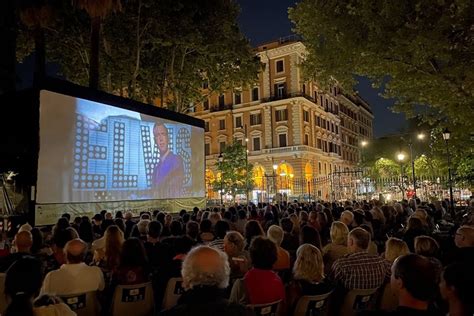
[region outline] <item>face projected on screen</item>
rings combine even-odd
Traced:
[[[169,150],[168,145],[168,131],[166,127],[165,127],[163,123],[156,123],[153,129],[154,138],[160,152],[160,155],[163,155]]]

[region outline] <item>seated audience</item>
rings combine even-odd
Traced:
[[[290,269],[290,257],[289,252],[282,248],[281,244],[283,240],[284,233],[282,227],[275,225],[269,227],[267,232],[267,236],[270,240],[274,242],[277,247],[277,260],[273,266],[273,270],[285,270]]]
[[[89,292],[94,291],[102,291],[105,285],[102,271],[97,267],[93,266],[89,266],[84,263],[84,259],[87,251],[87,244],[79,239],[75,239],[68,242],[65,247],[65,251],[66,263],[64,264],[57,270],[52,271],[46,274],[41,291],[42,294],[64,295]]]
[[[370,243],[370,234],[365,230],[361,228],[356,228],[349,232],[347,246],[350,252],[337,260],[333,263],[331,275],[333,281],[347,290],[358,289],[375,289],[380,287],[390,276],[390,264],[382,258],[376,255],[371,255],[366,252]]]
[[[264,236],[264,232],[262,227],[258,221],[254,220],[249,220],[246,225],[245,228],[245,233],[244,238],[245,236],[246,244],[245,249],[248,249],[253,239],[258,236]]]
[[[6,296],[9,300],[9,304],[6,309],[4,315],[7,316],[47,316],[51,315],[72,316],[77,315],[70,308],[59,299],[55,297],[41,297],[34,302],[40,291],[42,283],[42,267],[40,261],[28,256],[26,256],[16,261],[8,270],[5,277],[4,292]]]
[[[467,262],[474,263],[474,226],[462,226],[457,229],[454,240],[456,247],[452,256],[451,261],[454,262]]]
[[[449,316],[467,316],[474,315],[474,302],[472,294],[473,293],[474,275],[473,266],[467,263],[456,263],[447,265],[441,275],[441,281],[439,285],[442,298],[449,304]]]
[[[212,232],[212,222],[208,219],[203,219],[200,224],[200,238],[204,245],[208,244],[213,240],[216,238]]]
[[[332,266],[335,261],[349,252],[347,245],[347,239],[349,232],[348,228],[343,222],[335,221],[331,224],[330,235],[331,242],[325,246],[322,250],[323,259],[324,261],[325,273],[328,274],[330,273]]]
[[[414,217],[410,217],[408,221],[407,228],[403,235],[402,239],[406,242],[411,252],[414,252],[414,243],[415,237],[423,235],[426,235],[426,231],[421,220],[418,218]]]
[[[169,264],[173,256],[172,255],[173,252],[169,245],[164,243],[160,242],[160,238],[162,230],[162,226],[160,222],[156,221],[152,221],[148,224],[147,231],[147,241],[143,244],[150,264],[153,271],[158,271],[162,268]]]
[[[237,303],[246,304],[262,304],[271,303],[280,300],[285,301],[285,291],[284,286],[279,276],[271,270],[277,259],[277,247],[272,241],[264,237],[258,236],[253,239],[249,249],[252,264],[252,268],[245,274],[244,278],[236,281],[233,286],[231,293],[230,300]]]
[[[324,267],[322,255],[319,249],[309,244],[302,244],[297,251],[297,257],[293,269],[293,280],[290,284],[287,290],[287,303],[289,307],[289,311],[293,311],[298,301],[301,296],[310,295],[312,296],[325,294],[331,292],[333,288],[324,278]]]
[[[306,225],[301,228],[300,233],[300,245],[305,244],[311,244],[321,250],[322,246],[320,236],[318,231],[312,227],[307,225]]]
[[[409,254],[410,252],[407,245],[403,240],[394,237],[390,237],[387,241],[386,240],[384,257],[388,262],[392,263],[394,262],[396,258],[400,257],[400,256]]]
[[[177,305],[169,310],[161,313],[163,316],[196,315],[226,315],[230,316],[251,315],[254,314],[244,306],[230,302],[224,296],[226,287],[228,286],[230,269],[228,263],[225,253],[213,248],[205,246],[200,246],[191,250],[184,261],[182,269],[183,286],[186,290],[179,299]]]
[[[354,215],[351,211],[347,210],[343,211],[340,217],[340,221],[344,223],[348,228],[351,227],[352,224],[354,219]]]
[[[0,272],[5,273],[12,264],[19,259],[25,256],[31,255],[31,248],[33,244],[33,239],[32,234],[28,231],[21,231],[16,234],[13,241],[13,248],[17,250],[4,257],[0,258]]]
[[[122,246],[120,257],[120,262],[117,267],[112,273],[112,284],[125,285],[131,285],[143,283],[149,281],[149,273],[150,271],[149,264],[143,244],[138,238],[130,238],[125,240]]]
[[[121,252],[124,241],[123,232],[115,225],[107,227],[104,236],[105,243],[103,249],[99,248],[94,251],[94,257],[93,259],[94,263],[102,268],[107,272],[113,272],[117,267],[119,265]]]
[[[224,252],[227,254],[230,267],[231,268],[230,277],[232,279],[243,277],[244,274],[248,271],[250,264],[250,260],[248,252],[244,250],[245,245],[245,241],[243,236],[239,232],[235,231],[229,231],[226,235],[224,239]]]
[[[299,242],[299,237],[298,235],[294,233],[294,225],[291,219],[289,218],[283,218],[281,221],[281,226],[284,232],[284,235],[283,240],[281,244],[281,247],[286,250],[290,253],[290,257],[294,258],[297,248],[298,250]]]
[[[397,258],[392,266],[391,289],[398,298],[399,305],[395,311],[391,312],[384,312],[380,311],[374,312],[365,312],[361,315],[394,315],[392,316],[419,315],[442,315],[436,310],[430,309],[430,302],[434,299],[437,292],[437,281],[438,277],[436,269],[428,259],[416,254],[408,254]]]
[[[223,220],[220,220],[215,224],[214,231],[216,239],[212,241],[209,244],[210,247],[213,247],[219,250],[223,251],[224,243],[224,238],[226,234],[230,229],[229,223],[228,222]]]

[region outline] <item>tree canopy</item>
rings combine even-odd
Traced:
[[[100,86],[103,90],[142,101],[155,102],[158,98],[164,106],[180,112],[185,112],[204,97],[201,89],[204,82],[208,83],[210,93],[244,86],[256,80],[260,65],[247,40],[240,31],[237,25],[239,6],[232,0],[122,0],[120,12],[110,13],[102,20],[100,55]],[[46,57],[48,61],[59,64],[62,76],[71,81],[86,86],[89,78],[90,48],[90,22],[86,12],[75,7],[71,2],[64,1],[55,8],[55,23],[46,30]],[[20,32],[18,40],[20,61],[33,50],[30,33]]]
[[[303,37],[309,53],[302,66],[307,77],[323,83],[330,83],[337,79],[338,84],[350,91],[356,82],[355,75],[369,77],[375,85],[384,87],[383,97],[396,99],[395,110],[404,112],[410,115],[421,115],[424,121],[432,125],[451,128],[454,138],[468,143],[474,120],[474,28],[474,2],[467,0],[447,0],[437,1],[415,0],[350,0],[338,1],[316,0],[301,0],[295,7],[290,9],[289,15],[295,26],[295,31]]]

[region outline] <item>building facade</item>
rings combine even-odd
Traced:
[[[257,83],[252,87],[242,90],[237,89],[218,95],[212,95],[201,104],[197,105],[193,115],[205,121],[206,184],[209,199],[218,198],[219,194],[212,190],[212,182],[219,177],[217,170],[218,157],[228,143],[239,141],[248,148],[248,161],[254,166],[253,172],[255,187],[249,197],[254,201],[267,201],[276,197],[280,198],[329,199],[331,192],[331,174],[356,169],[360,157],[359,146],[362,139],[371,139],[373,115],[368,104],[358,96],[345,94],[337,87],[323,89],[313,82],[304,81],[300,66],[306,52],[305,45],[301,41],[281,40],[259,46],[255,51],[264,65]]]

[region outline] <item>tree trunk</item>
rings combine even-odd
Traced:
[[[33,82],[35,86],[38,86],[39,84],[45,76],[45,41],[44,30],[41,26],[37,25],[33,31],[34,32],[35,50],[35,60],[34,71]]]
[[[91,20],[90,49],[90,53],[89,76],[89,87],[93,89],[99,89],[99,51],[100,37],[101,17],[92,17]]]

